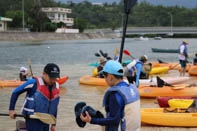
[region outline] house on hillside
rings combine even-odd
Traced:
[[[3,17],[0,16],[0,31],[7,31],[7,22],[11,22],[13,20],[11,18],[7,18]]]
[[[64,8],[55,7],[51,8],[42,8],[42,11],[46,13],[48,18],[52,21],[50,22],[57,23],[63,22],[65,25],[64,27],[60,28],[59,28],[55,31],[58,33],[79,33],[79,30],[77,29],[71,29],[71,28],[74,23],[74,19],[73,18],[69,18],[68,19],[67,14],[72,13],[72,10],[70,9]]]

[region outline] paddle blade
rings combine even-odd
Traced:
[[[35,114],[28,116],[33,119],[38,119],[44,123],[49,124],[56,124],[56,118],[52,115],[44,113],[33,113]]]
[[[123,50],[123,53],[129,56],[130,56],[132,55],[128,52],[130,51],[124,50]]]
[[[118,48],[115,48],[115,58],[118,54],[118,50],[119,52]]]
[[[100,54],[99,53],[95,53],[96,58],[97,57],[100,57]]]
[[[106,53],[104,53],[104,57],[107,58],[108,56],[108,54]]]

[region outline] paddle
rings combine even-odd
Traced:
[[[171,70],[178,66],[179,64],[180,63],[177,64],[170,68]]]
[[[34,119],[38,119],[44,123],[49,124],[56,124],[56,118],[52,115],[44,113],[35,113],[32,115],[23,115],[15,114],[15,117],[21,117]],[[0,112],[0,116],[9,116],[9,114],[1,113]]]
[[[115,48],[115,51],[114,60],[117,60],[117,62],[119,58],[118,53],[118,48]]]
[[[128,50],[123,50],[123,53],[127,55],[128,56],[129,56],[133,59],[135,59],[130,53]]]
[[[108,55],[109,54],[105,53],[101,50],[99,50],[100,54],[105,58],[107,59]]]
[[[101,57],[99,53],[95,53],[96,58],[97,57]]]
[[[31,74],[31,75],[33,79],[33,74],[31,66],[31,61],[28,57],[27,62],[28,63]]]

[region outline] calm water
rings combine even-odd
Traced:
[[[69,79],[67,83],[62,86],[61,91],[61,99],[59,107],[58,117],[57,122],[57,131],[74,131],[101,130],[101,127],[93,125],[87,124],[85,128],[80,128],[76,125],[75,121],[74,108],[75,104],[80,101],[85,101],[89,105],[104,112],[103,108],[101,107],[102,101],[103,96],[106,88],[102,87],[98,87],[79,85],[78,81],[81,76],[87,75],[91,75],[93,67],[88,66],[88,63],[92,63],[96,62],[100,59],[96,57],[95,58],[94,53],[99,51],[99,48],[113,57],[114,56],[115,48],[120,48],[120,39],[98,39],[94,40],[80,40],[58,41],[25,42],[0,42],[0,79],[18,79],[18,71],[20,66],[24,66],[28,67],[27,59],[31,60],[33,72],[35,76],[40,76],[42,72],[44,65],[50,62],[56,63],[60,66],[61,70],[61,76],[68,75]],[[177,62],[177,54],[168,54],[152,53],[151,47],[160,48],[177,48],[183,39],[169,39],[155,40],[151,39],[147,41],[137,41],[133,39],[126,39],[125,49],[129,50],[134,57],[138,58],[145,53],[149,58],[150,61],[155,61],[159,58],[164,61],[169,62]],[[8,112],[10,95],[14,88],[0,88],[0,112],[4,113]],[[0,116],[0,131],[13,131],[15,128],[15,121],[9,118]],[[196,128],[172,128],[164,127],[142,126],[142,130],[150,131],[167,130],[179,130],[183,131],[190,130],[197,130]],[[159,107],[154,103],[155,99],[141,99],[141,103],[142,107]],[[188,39],[189,43],[190,43],[188,47],[190,53],[197,53],[197,45],[196,43],[197,39]],[[23,103],[24,97],[26,95],[22,95],[19,99],[16,106],[16,112],[20,114],[20,109]],[[169,72],[170,76],[178,75],[178,71]],[[128,61],[129,57],[128,56],[124,56],[123,59]],[[195,78],[191,78],[192,82],[195,82],[197,79]]]

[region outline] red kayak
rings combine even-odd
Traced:
[[[70,77],[67,76],[63,76],[65,77],[57,78],[57,81],[59,84],[60,85],[64,84],[68,79]]]
[[[159,97],[161,96],[157,97],[157,101],[159,105],[159,106],[164,108],[169,107],[168,100],[173,99],[193,99],[193,97],[185,96],[187,97]]]

